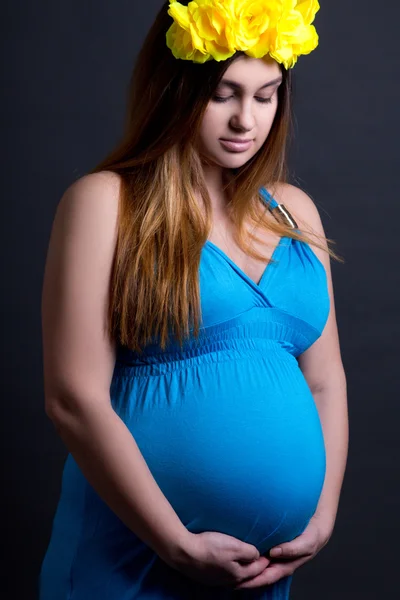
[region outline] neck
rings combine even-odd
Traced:
[[[226,208],[229,197],[227,191],[223,188],[228,182],[231,175],[230,170],[217,165],[203,164],[203,172],[209,194],[211,199],[214,215],[222,216],[226,214]]]

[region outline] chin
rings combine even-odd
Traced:
[[[237,168],[242,166],[250,160],[254,156],[254,152],[250,154],[245,152],[239,153],[233,153],[228,156],[225,153],[224,157],[220,156],[216,156],[207,158],[207,164],[218,166],[224,168]]]

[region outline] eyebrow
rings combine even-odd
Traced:
[[[226,79],[221,79],[220,84],[229,86],[235,90],[240,90],[244,89],[242,85],[234,81]],[[282,81],[282,77],[279,77],[265,84],[258,89],[263,89],[271,86],[277,83],[281,83]]]

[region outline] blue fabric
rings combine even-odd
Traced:
[[[181,351],[173,340],[164,353],[157,343],[148,345],[142,356],[120,345],[110,390],[113,407],[132,433],[156,481],[186,527],[194,533],[213,530],[228,534],[255,545],[262,554],[278,543],[291,540],[303,532],[316,509],[325,477],[326,459],[322,428],[313,397],[296,359],[320,337],[329,315],[329,297],[324,266],[307,243],[283,237],[273,253],[274,262],[267,265],[259,284],[255,283],[210,240],[203,246],[199,272],[203,321],[199,342],[192,337]],[[87,482],[72,456],[68,455],[63,475],[61,495],[54,520],[52,534],[40,575],[40,600],[92,600],[224,599],[235,598],[266,600],[288,600],[292,576],[287,577],[272,585],[250,590],[235,590],[203,586],[169,567],[116,517]],[[265,203],[278,204],[264,188],[260,191]]]

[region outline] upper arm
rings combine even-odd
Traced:
[[[309,348],[298,357],[298,362],[310,388],[314,392],[320,391],[325,388],[342,382],[344,371],[341,356],[336,314],[331,270],[330,257],[328,253],[312,245],[313,250],[324,266],[327,278],[328,290],[330,301],[330,310],[327,322],[321,335]],[[289,184],[284,184],[275,195],[278,202],[283,203],[292,215],[301,229],[302,224],[309,227],[316,233],[325,237],[324,230],[317,207],[308,195],[300,189]],[[322,242],[325,247],[327,242]]]
[[[42,325],[44,388],[47,413],[53,414],[60,404],[73,401],[79,403],[80,399],[97,401],[109,397],[109,389],[115,362],[115,343],[108,337],[106,325],[110,276],[116,240],[116,224],[118,211],[119,179],[115,174],[105,171],[84,176],[67,189],[58,204],[52,227],[45,266],[42,294]]]

